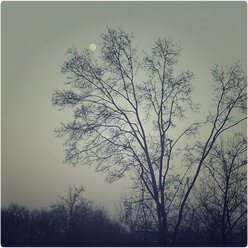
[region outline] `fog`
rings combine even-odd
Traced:
[[[63,162],[64,156],[63,139],[56,138],[53,130],[63,121],[71,119],[71,111],[58,111],[51,103],[52,92],[63,85],[66,80],[65,76],[60,73],[60,66],[64,63],[66,50],[73,45],[79,49],[88,48],[89,44],[95,43],[99,53],[100,34],[106,30],[106,26],[123,29],[134,34],[135,42],[140,54],[145,50],[149,50],[158,37],[171,37],[181,42],[183,50],[180,59],[180,68],[189,69],[196,74],[193,84],[195,89],[193,96],[194,100],[202,105],[199,117],[204,118],[211,99],[211,79],[209,71],[209,67],[216,63],[221,64],[230,64],[239,59],[246,69],[246,2],[241,2],[2,2],[2,9],[2,135],[1,165],[2,188],[2,206],[6,206],[12,202],[16,202],[32,208],[46,207],[55,202],[58,195],[64,195],[70,185],[83,185],[85,189],[85,197],[113,212],[121,197],[127,194],[130,183],[128,176],[111,184],[104,181],[105,175],[95,172],[93,167],[89,167],[85,164],[79,165],[73,168]]]

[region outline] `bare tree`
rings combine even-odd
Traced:
[[[4,246],[13,246],[11,247],[20,246],[26,246],[30,245],[29,242],[29,228],[30,212],[25,206],[19,205],[15,203],[13,203],[7,208],[5,208],[1,209],[1,244]]]
[[[232,66],[220,67],[217,65],[211,68],[214,84],[213,83],[214,97],[213,101],[214,110],[207,116],[206,123],[209,127],[209,134],[205,142],[198,141],[193,147],[187,149],[187,157],[189,165],[195,165],[196,170],[191,180],[188,184],[187,189],[179,208],[178,219],[174,231],[172,244],[175,245],[177,233],[182,220],[184,207],[191,191],[195,184],[201,169],[205,161],[212,149],[216,141],[220,137],[231,129],[247,119],[246,114],[246,76],[239,64],[235,64]]]
[[[132,42],[133,36],[127,34],[121,30],[115,30],[108,28],[106,34],[102,34],[102,46],[100,60],[96,59],[87,49],[80,53],[74,48],[68,50],[68,58],[62,67],[62,72],[67,74],[67,84],[69,89],[55,92],[52,100],[53,104],[62,108],[71,106],[74,111],[74,121],[62,125],[56,132],[61,136],[67,136],[65,162],[75,165],[81,162],[95,165],[98,171],[108,171],[108,180],[113,181],[123,176],[127,170],[132,169],[138,174],[156,206],[156,212],[159,234],[159,245],[168,246],[168,228],[166,206],[165,191],[177,145],[184,135],[196,134],[200,123],[194,123],[176,136],[172,131],[176,124],[185,117],[188,109],[194,111],[198,108],[191,100],[192,87],[191,82],[194,76],[192,72],[188,71],[176,74],[175,69],[181,49],[180,45],[175,43],[170,39],[157,39],[150,55],[145,55],[144,60],[139,60]],[[223,84],[217,93],[221,95],[217,110],[216,117],[210,115],[207,122],[213,124],[213,128],[207,141],[203,147],[199,164],[196,174],[192,182],[185,183],[184,197],[180,206],[178,221],[174,233],[174,241],[182,218],[182,213],[189,194],[197,178],[203,162],[207,156],[218,136],[226,130],[239,123],[238,121],[231,122],[231,113],[235,109],[243,106],[245,86],[241,68],[237,66],[229,71],[230,78],[227,84],[223,83],[227,73],[219,73],[217,67],[212,70],[215,79]]]
[[[233,231],[237,233],[242,225],[246,224],[246,215],[247,211],[246,202],[246,194],[247,186],[246,177],[247,169],[246,171],[247,159],[246,161],[247,143],[245,137],[239,133],[234,136],[231,141],[225,143],[223,139],[221,141],[218,145],[216,144],[211,151],[209,158],[206,162],[204,170],[204,178],[202,178],[202,182],[205,186],[204,191],[196,191],[197,198],[205,210],[210,214],[210,218],[217,224],[221,234],[223,246],[229,245],[233,245],[232,241]]]
[[[127,197],[123,199],[122,204],[118,210],[118,213],[120,221],[127,229],[130,233],[131,242],[132,246],[134,244],[138,246],[154,246],[154,233],[156,233],[158,229],[158,223],[156,213],[156,208],[154,205],[154,200],[146,189],[144,184],[140,177],[137,178],[133,178],[133,185],[131,194]]]
[[[66,239],[65,242],[69,244],[73,243],[73,232],[75,231],[77,222],[84,220],[87,215],[89,215],[90,206],[90,202],[81,196],[84,191],[84,189],[82,186],[78,188],[79,187],[74,186],[73,188],[69,187],[68,193],[66,197],[64,197],[60,196],[59,199],[56,204],[51,205],[53,216],[57,216],[61,224],[61,230],[65,230],[64,231],[66,235]]]

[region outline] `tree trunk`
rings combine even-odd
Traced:
[[[168,244],[168,232],[167,221],[167,217],[165,212],[164,211],[163,209],[162,212],[162,246],[166,246],[167,248]]]
[[[162,247],[167,247],[168,245],[168,233],[167,220],[167,216],[165,212],[163,206],[162,208],[160,204],[157,204],[158,218],[159,226],[158,241],[158,245]]]
[[[225,247],[226,245],[226,234],[225,229],[226,228],[222,227],[222,246]]]

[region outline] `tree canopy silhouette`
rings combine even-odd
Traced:
[[[171,39],[158,39],[152,48],[150,54],[145,54],[141,60],[137,55],[137,51],[133,44],[133,36],[120,29],[116,30],[107,27],[107,32],[101,35],[101,54],[98,59],[87,48],[80,53],[75,47],[69,49],[67,53],[68,57],[62,67],[62,72],[67,75],[67,89],[54,91],[52,102],[61,109],[68,106],[74,110],[73,121],[66,123],[62,123],[60,128],[56,129],[57,136],[66,136],[65,149],[65,162],[74,166],[80,163],[95,165],[98,171],[106,172],[108,181],[113,181],[123,176],[131,168],[141,180],[146,190],[153,200],[155,206],[159,237],[159,245],[168,246],[168,213],[172,199],[167,197],[166,188],[171,180],[170,174],[174,165],[173,160],[178,145],[184,136],[197,134],[199,128],[203,123],[209,126],[209,135],[205,141],[196,143],[193,149],[198,154],[192,155],[192,149],[186,150],[196,168],[194,174],[191,178],[182,177],[180,181],[181,192],[178,216],[171,244],[175,244],[178,230],[182,219],[184,207],[204,162],[218,137],[223,133],[243,121],[247,117],[236,118],[235,110],[246,110],[246,76],[238,64],[231,67],[220,68],[215,65],[211,70],[215,85],[215,109],[208,116],[205,122],[194,123],[175,135],[174,129],[189,111],[195,111],[199,108],[192,100],[191,95],[193,88],[191,82],[195,75],[190,71],[177,72],[176,67],[181,50],[180,44],[175,42]]]

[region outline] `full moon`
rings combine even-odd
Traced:
[[[96,45],[93,43],[92,42],[89,46],[90,50],[94,51],[96,49]]]

